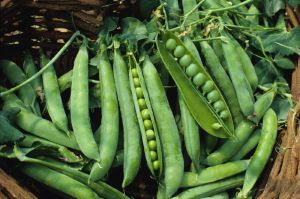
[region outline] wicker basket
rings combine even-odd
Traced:
[[[78,29],[90,38],[95,40],[97,31],[101,26],[103,19],[108,13],[120,16],[126,15],[134,13],[134,6],[130,5],[136,1],[124,3],[126,1],[96,0],[14,0],[1,0],[0,25],[0,58],[12,59],[17,63],[21,64],[22,59],[21,52],[30,47],[38,58],[38,51],[33,50],[41,47],[50,52],[57,52],[68,38]],[[298,116],[300,113],[300,103],[295,108],[295,113],[289,113],[287,127],[280,132],[277,143],[282,150],[273,153],[273,158],[268,165],[265,173],[260,182],[257,198],[262,199],[273,199],[277,198],[284,199],[295,199],[300,198],[300,155],[300,130],[298,122]],[[0,169],[0,198],[17,199],[26,199],[37,198],[36,194],[41,198],[57,198],[57,196],[50,195],[45,187],[37,185],[30,180],[23,180],[19,174],[13,175],[17,180],[15,180]],[[156,192],[155,185],[155,181],[151,180],[145,166],[142,166],[139,174],[133,184],[126,189],[126,193],[135,198],[153,198]],[[69,70],[73,63],[73,59],[76,53],[76,49],[70,48],[58,61],[55,66],[59,75]],[[300,100],[300,57],[296,61],[297,65],[291,76],[292,93],[295,101]],[[287,25],[289,28],[294,27],[299,25],[300,17],[300,6],[295,12],[287,7],[287,14],[290,20]],[[121,170],[115,170],[112,175],[110,183],[121,190],[119,176],[123,175]],[[12,174],[13,170],[8,166],[15,163],[12,161],[0,161],[0,166],[8,173]],[[127,10],[131,7],[130,11]]]

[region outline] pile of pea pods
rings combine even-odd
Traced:
[[[96,198],[117,199],[134,197],[126,193],[126,189],[134,184],[138,174],[155,181],[155,192],[149,193],[153,199],[189,199],[208,198],[221,199],[230,198],[245,199],[255,197],[259,180],[275,149],[278,131],[285,127],[288,111],[294,107],[288,82],[284,77],[283,73],[288,75],[292,58],[276,52],[283,50],[265,46],[269,38],[263,34],[271,35],[272,44],[282,42],[279,34],[294,38],[298,34],[295,28],[293,36],[286,32],[282,10],[278,10],[271,16],[265,15],[260,3],[250,0],[172,1],[168,0],[146,4],[140,0],[140,12],[146,9],[149,14],[140,18],[129,17],[122,19],[108,18],[100,30],[97,40],[91,40],[77,30],[56,54],[51,56],[46,49],[39,49],[39,59],[34,58],[30,49],[23,53],[23,63],[16,63],[7,59],[0,60],[0,72],[5,78],[0,81],[0,157],[18,160],[17,170],[69,198],[91,199]],[[55,63],[69,47],[76,48],[77,53],[73,59],[73,66],[64,75],[58,75]],[[122,178],[120,184],[111,183],[111,178]],[[121,170],[122,176],[114,176],[115,170]],[[145,170],[143,166],[150,172],[146,174],[140,173]]]

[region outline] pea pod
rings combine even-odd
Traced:
[[[170,107],[168,101],[165,91],[159,76],[153,64],[149,62],[148,64],[143,65],[143,72],[148,92],[156,121],[157,123],[159,135],[162,144],[163,160],[164,169],[163,178],[163,182],[166,187],[166,196],[170,197],[177,191],[180,186],[181,181],[183,176],[184,166],[183,156],[182,154],[179,133],[176,124],[176,122]]]
[[[247,13],[247,14],[251,14],[250,16],[246,16],[246,19],[253,23],[253,24],[258,25],[259,25],[259,16],[260,12],[259,11],[255,6],[253,3],[248,10]]]
[[[122,120],[124,132],[124,163],[123,167],[124,171],[124,176],[122,186],[123,188],[129,185],[133,181],[137,174],[140,166],[141,160],[141,148],[140,131],[136,114],[133,100],[130,88],[128,69],[127,65],[122,57],[119,49],[115,47],[114,54],[114,58],[113,69],[116,87],[117,93],[120,109]],[[143,102],[141,99],[141,106],[145,106],[145,99]]]
[[[95,160],[99,160],[99,153],[97,145],[93,136],[90,120],[89,113],[89,106],[88,101],[89,103],[88,94],[89,89],[88,86],[88,52],[86,47],[86,43],[83,43],[79,49],[74,62],[71,91],[71,105],[70,103],[71,122],[76,140],[78,144],[81,151],[88,157]]]
[[[95,140],[100,140],[99,145],[100,157],[100,161],[95,163],[90,174],[91,180],[95,181],[99,180],[106,175],[112,164],[117,150],[118,145],[119,127],[119,114],[117,97],[115,83],[111,64],[110,64],[106,50],[106,46],[101,44],[101,52],[99,58],[99,66],[98,64],[99,72],[99,79],[101,79],[100,85],[101,87],[100,92],[101,90],[101,122],[99,138]]]
[[[222,192],[220,193],[206,197],[200,199],[229,199],[229,196],[227,192]]]
[[[245,178],[242,190],[241,191],[238,195],[237,198],[239,199],[248,198],[251,191],[258,179],[266,165],[270,157],[276,140],[277,134],[277,117],[275,112],[270,108],[265,114],[263,118],[263,125],[261,133],[261,137],[258,144],[253,156],[252,156],[248,167],[246,171]]]
[[[155,119],[149,97],[142,71],[135,58],[133,54],[131,54],[130,59],[130,68],[129,77],[132,95],[139,124],[140,128],[141,135],[143,143],[145,156],[147,163],[148,167],[150,171],[153,176],[160,176],[163,169],[161,147],[161,143],[159,138],[158,131]],[[140,105],[139,107],[138,99],[145,99],[146,105],[143,110]],[[143,65],[152,64],[148,56],[146,56]],[[146,120],[150,120],[152,124],[152,128],[148,128],[146,125]],[[150,143],[156,143],[156,147],[151,149]]]
[[[169,32],[162,32],[162,42],[157,37],[156,43],[164,65],[172,76],[178,88],[182,94],[184,100],[194,118],[201,127],[208,133],[218,137],[224,138],[233,136],[233,121],[228,106],[216,84],[204,68],[188,49],[175,35]],[[216,110],[212,105],[216,103],[221,103],[225,105],[220,110]],[[179,65],[175,58],[175,57],[179,58]],[[191,78],[188,77],[189,74]]]

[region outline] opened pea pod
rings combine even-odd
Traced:
[[[169,32],[161,32],[161,38],[157,39],[156,43],[162,60],[165,66],[174,80],[178,88],[182,94],[184,100],[194,118],[201,127],[208,133],[217,137],[224,138],[230,137],[234,135],[234,127],[232,117],[226,101],[225,100],[217,85],[203,66],[193,55],[188,48],[177,36]]]

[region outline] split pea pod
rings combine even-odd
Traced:
[[[252,90],[249,82],[243,70],[242,66],[242,62],[240,61],[239,54],[237,54],[236,47],[233,42],[231,38],[229,37],[228,37],[224,32],[223,37],[224,35],[227,41],[226,42],[222,42],[222,47],[226,62],[226,65],[232,82],[236,93],[237,97],[242,113],[246,116],[252,115],[254,111],[254,100]]]
[[[27,79],[26,76],[20,67],[15,64],[14,62],[7,60],[0,60],[0,71],[5,75],[12,85],[16,85],[21,83]],[[35,92],[32,87],[31,84],[27,84],[19,89],[17,93],[20,98],[24,103],[28,110],[30,110],[39,116],[41,115],[40,108],[36,100],[36,96]]]
[[[244,175],[240,175],[234,176],[226,179],[211,183],[188,189],[182,192],[176,196],[171,199],[197,199],[206,197],[214,195],[225,191],[234,188],[238,187],[242,185],[244,180]]]
[[[233,176],[242,172],[246,170],[248,166],[249,162],[249,160],[237,160],[239,161],[230,162],[202,169],[201,171],[197,173],[191,172],[185,172],[184,175],[182,182],[181,187],[193,187],[213,182],[227,178],[231,176]]]
[[[89,106],[88,101],[89,103],[88,94],[89,90],[88,85],[88,53],[86,43],[83,43],[80,47],[78,52],[75,58],[73,70],[72,82],[71,91],[71,98],[70,96],[71,101],[70,105],[71,121],[75,137],[79,147],[83,154],[90,158],[95,160],[99,160],[99,154],[98,147],[93,136],[90,120],[89,113]]]
[[[246,171],[243,187],[237,198],[243,199],[249,197],[251,191],[258,179],[266,165],[270,157],[276,140],[277,134],[277,117],[275,112],[270,108],[265,114],[263,118],[263,124],[261,133],[261,137],[258,144],[253,156],[252,156],[248,167]]]
[[[225,98],[228,103],[228,106],[231,112],[235,126],[236,126],[240,123],[243,118],[243,116],[234,88],[230,79],[220,62],[217,56],[214,51],[209,44],[205,41],[201,42],[200,43],[202,55],[204,56],[207,65],[206,65],[209,72],[216,82],[220,88],[220,89],[223,93]]]
[[[200,138],[198,125],[189,111],[180,93],[181,92],[178,92],[179,100],[179,104],[181,116],[181,120],[183,128],[183,132],[185,145],[187,152],[192,161],[192,162],[195,167],[197,171],[199,171],[200,151]]]
[[[20,169],[23,173],[40,182],[54,189],[74,198],[82,199],[86,198],[93,199],[100,199],[100,198],[92,189],[80,182],[64,174],[58,172],[47,167],[36,164],[28,163],[21,165]]]
[[[130,52],[130,68],[129,77],[132,94],[133,99],[138,120],[140,128],[141,135],[143,143],[145,156],[148,167],[150,171],[153,176],[160,176],[162,172],[163,168],[162,159],[161,144],[158,133],[158,130],[155,119],[150,101],[142,71],[133,54]],[[146,56],[143,65],[152,64],[148,56]]]
[[[54,68],[52,64],[51,66],[46,69],[42,75],[44,91],[47,109],[48,112],[51,119],[55,126],[64,132],[68,134],[69,134],[68,125],[68,121],[67,116],[65,112],[58,84],[57,79],[56,73]],[[41,67],[45,67],[49,60],[43,52],[41,52],[40,59]]]
[[[166,196],[170,197],[179,189],[183,175],[184,169],[184,162],[181,147],[180,139],[179,134],[174,116],[171,109],[163,86],[157,71],[153,64],[149,62],[149,64],[143,65],[143,72],[145,81],[150,99],[156,121],[158,128],[158,130],[162,145],[163,161],[164,168],[163,177],[163,182],[166,187]]]
[[[91,180],[95,181],[99,180],[106,175],[112,164],[117,150],[118,145],[119,127],[119,114],[117,97],[115,84],[112,67],[109,61],[106,49],[106,47],[103,43],[101,46],[101,51],[99,59],[99,66],[98,64],[99,71],[99,75],[101,90],[100,88],[101,96],[100,94],[101,102],[101,123],[100,127],[99,140],[100,161],[95,163],[90,174]]]
[[[217,86],[206,70],[192,54],[179,38],[178,38],[173,34],[169,32],[163,32],[161,35],[162,42],[158,37],[156,43],[164,65],[167,69],[174,80],[178,88],[181,93],[186,104],[197,123],[208,133],[218,137],[224,138],[233,136],[233,131],[234,127],[231,114],[227,104],[222,94]]]
[[[226,141],[217,149],[206,158],[206,163],[211,166],[220,164],[228,160],[238,152],[247,140],[256,127],[256,124],[249,120],[245,119],[238,125],[238,126],[235,131],[236,135],[236,137],[235,138],[231,138]],[[262,118],[264,114],[272,104],[275,94],[275,90],[270,90],[264,94],[258,99],[254,105],[254,107],[258,121]]]
[[[138,172],[140,166],[142,153],[141,152],[141,146],[140,131],[138,121],[130,88],[129,75],[128,71],[129,69],[122,56],[119,49],[115,47],[114,54],[114,58],[113,69],[118,99],[119,103],[122,120],[124,132],[124,166],[123,164],[124,175],[122,185],[123,189],[130,184],[135,178]],[[141,106],[146,105],[144,100],[140,102]]]

